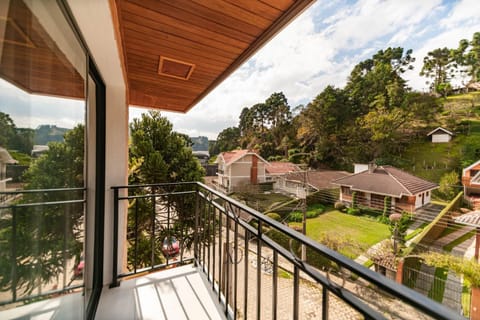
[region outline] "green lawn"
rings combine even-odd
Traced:
[[[347,237],[358,243],[363,247],[368,248],[384,239],[390,237],[390,232],[388,226],[375,220],[366,217],[349,215],[336,210],[332,210],[321,214],[318,218],[307,219],[307,235],[313,239],[319,241],[324,233],[332,233]],[[347,248],[342,253],[352,258],[352,253]],[[291,226],[301,227],[301,223],[291,223]]]

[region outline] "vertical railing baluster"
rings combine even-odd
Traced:
[[[257,319],[261,319],[261,288],[262,290],[261,281],[261,271],[262,263],[261,265],[262,251],[262,230],[263,226],[261,220],[258,221],[257,232],[257,298]]]
[[[234,320],[237,319],[237,300],[238,272],[238,262],[239,264],[238,257],[238,221],[235,220],[234,231],[234,282],[234,286],[233,284],[234,292],[234,306],[233,310]],[[238,220],[238,215],[237,218]]]
[[[223,260],[222,249],[222,212],[219,212],[218,227],[219,236],[218,251],[218,258],[219,256],[218,263],[218,274],[219,276],[218,283],[221,284],[222,269],[222,264]],[[220,302],[221,300],[221,285],[220,285],[218,289],[219,289],[219,293],[218,298]],[[222,210],[226,211],[225,204]],[[215,279],[215,274],[214,277]]]
[[[294,269],[294,277],[293,296],[293,318],[294,320],[298,320],[299,318],[299,277],[300,277],[299,273],[299,269],[295,264]]]
[[[171,239],[170,229],[171,209],[171,200],[169,195],[167,195],[167,250],[166,265],[169,265],[169,257],[170,255],[168,253],[168,244],[170,243]]]
[[[153,269],[155,265],[155,210],[156,212],[155,204],[156,202],[155,195],[152,195],[151,199],[153,206],[152,204],[151,221],[151,269]],[[151,189],[154,190],[156,189]]]
[[[211,259],[211,246],[210,244],[212,240],[210,239],[214,239],[214,230],[212,230],[210,223],[214,218],[214,210],[213,206],[209,203],[208,208],[205,213],[207,224],[206,228],[207,230],[207,238],[208,240],[206,249],[207,253],[207,262],[206,260],[207,268],[207,274],[209,280],[211,274],[210,271],[212,266]]]
[[[249,263],[249,245],[250,231],[246,229],[245,228],[244,249],[245,253],[244,254],[244,316],[246,320],[248,317],[248,285]]]
[[[231,264],[230,253],[230,213],[227,208],[226,215],[226,240],[224,248],[225,248],[224,252],[225,256],[223,261],[225,262],[225,270],[226,268],[225,272],[224,270],[225,276],[224,288],[225,292],[224,294],[225,296],[226,316],[228,317],[228,305],[230,301],[230,268]]]
[[[212,219],[212,240],[211,238],[212,244],[212,286],[215,291],[215,284],[216,264],[216,253],[215,255],[216,249],[216,243],[217,239],[216,234],[216,211],[212,204],[212,214],[213,212]],[[219,217],[221,213],[219,211]],[[211,205],[210,202],[209,205]]]
[[[197,267],[198,266],[200,265],[199,260],[199,229],[199,223],[200,201],[200,192],[198,184],[195,187],[195,217],[194,238],[194,263]]]
[[[273,311],[272,309],[273,315],[273,319],[276,320],[277,318],[277,309],[278,289],[278,252],[275,250],[273,250],[273,274],[272,282],[273,280],[272,287],[272,305]]]
[[[16,235],[17,231],[17,214],[15,206],[13,206],[12,209],[12,238],[11,242],[12,246],[11,249],[12,268],[11,272],[12,286],[12,302],[15,302],[17,297],[17,265],[16,261],[17,249],[16,245],[17,243]]]
[[[207,199],[207,208],[203,211],[202,215],[203,219],[203,227],[202,232],[204,240],[208,240],[206,241],[204,241],[202,253],[202,268],[208,275],[208,265],[206,259],[206,250],[208,250],[208,242],[209,233],[208,222],[209,216],[208,218],[208,213],[210,209],[210,203]],[[208,199],[209,196],[206,195]]]
[[[67,259],[68,259],[67,255],[68,245],[68,241],[67,236],[68,238],[68,231],[67,233],[68,227],[68,221],[67,210],[66,209],[70,207],[70,205],[66,205],[66,207],[63,211],[64,225],[63,231],[64,235],[63,240],[63,252],[62,256],[63,262],[63,277],[62,288],[65,289],[67,285]]]
[[[114,192],[114,199],[113,208],[114,212],[113,239],[113,244],[112,267],[112,281],[109,287],[118,287],[119,285],[117,273],[118,273],[118,236],[119,228],[118,224],[119,220],[119,189],[115,187]]]
[[[135,229],[134,234],[135,241],[134,250],[134,271],[135,275],[137,272],[137,268],[138,248],[138,203],[140,198],[137,198],[135,202],[135,212],[134,225]]]
[[[324,286],[322,286],[322,319],[328,319],[329,311],[329,294],[327,288]]]

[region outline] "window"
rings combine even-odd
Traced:
[[[0,127],[8,128],[0,131],[0,146],[7,150],[17,162],[14,168],[7,163],[5,172],[9,179],[5,186],[8,191],[19,189],[18,197],[8,199],[0,197],[0,217],[4,223],[0,227],[0,252],[10,252],[14,256],[9,263],[10,267],[0,272],[4,287],[0,287],[0,303],[13,303],[6,307],[17,306],[20,301],[49,297],[49,292],[76,293],[79,302],[70,304],[64,311],[70,314],[83,314],[85,309],[82,295],[85,269],[87,265],[85,250],[85,228],[86,208],[90,207],[86,200],[86,191],[88,166],[86,158],[86,129],[89,123],[86,119],[88,108],[95,108],[95,104],[85,93],[96,93],[92,80],[89,91],[87,53],[64,14],[63,8],[55,1],[32,1],[12,0],[1,2],[5,13],[0,17],[1,33],[0,60]],[[21,192],[27,188],[29,192]]]

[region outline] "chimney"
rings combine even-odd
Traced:
[[[251,165],[250,180],[251,184],[257,184],[258,180],[258,159],[256,155],[251,155]]]
[[[370,162],[368,165],[368,169],[369,173],[373,173],[376,167],[376,164],[374,162]]]

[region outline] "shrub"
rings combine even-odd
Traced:
[[[356,208],[357,206],[357,200],[356,198],[357,194],[355,190],[353,193],[352,191],[352,208]]]
[[[265,215],[269,217],[272,219],[277,221],[281,221],[281,217],[278,213],[272,212],[269,213]]]
[[[309,210],[311,211],[307,211],[306,214],[307,219],[318,217],[323,211],[324,210]]]
[[[360,209],[356,208],[348,208],[347,210],[347,214],[354,215],[360,215],[361,212]]]
[[[345,208],[345,204],[344,203],[340,201],[336,201],[334,205],[334,208],[338,210],[343,210]]]
[[[301,212],[292,212],[289,216],[288,220],[290,221],[288,222],[302,222],[303,220],[303,213]]]

